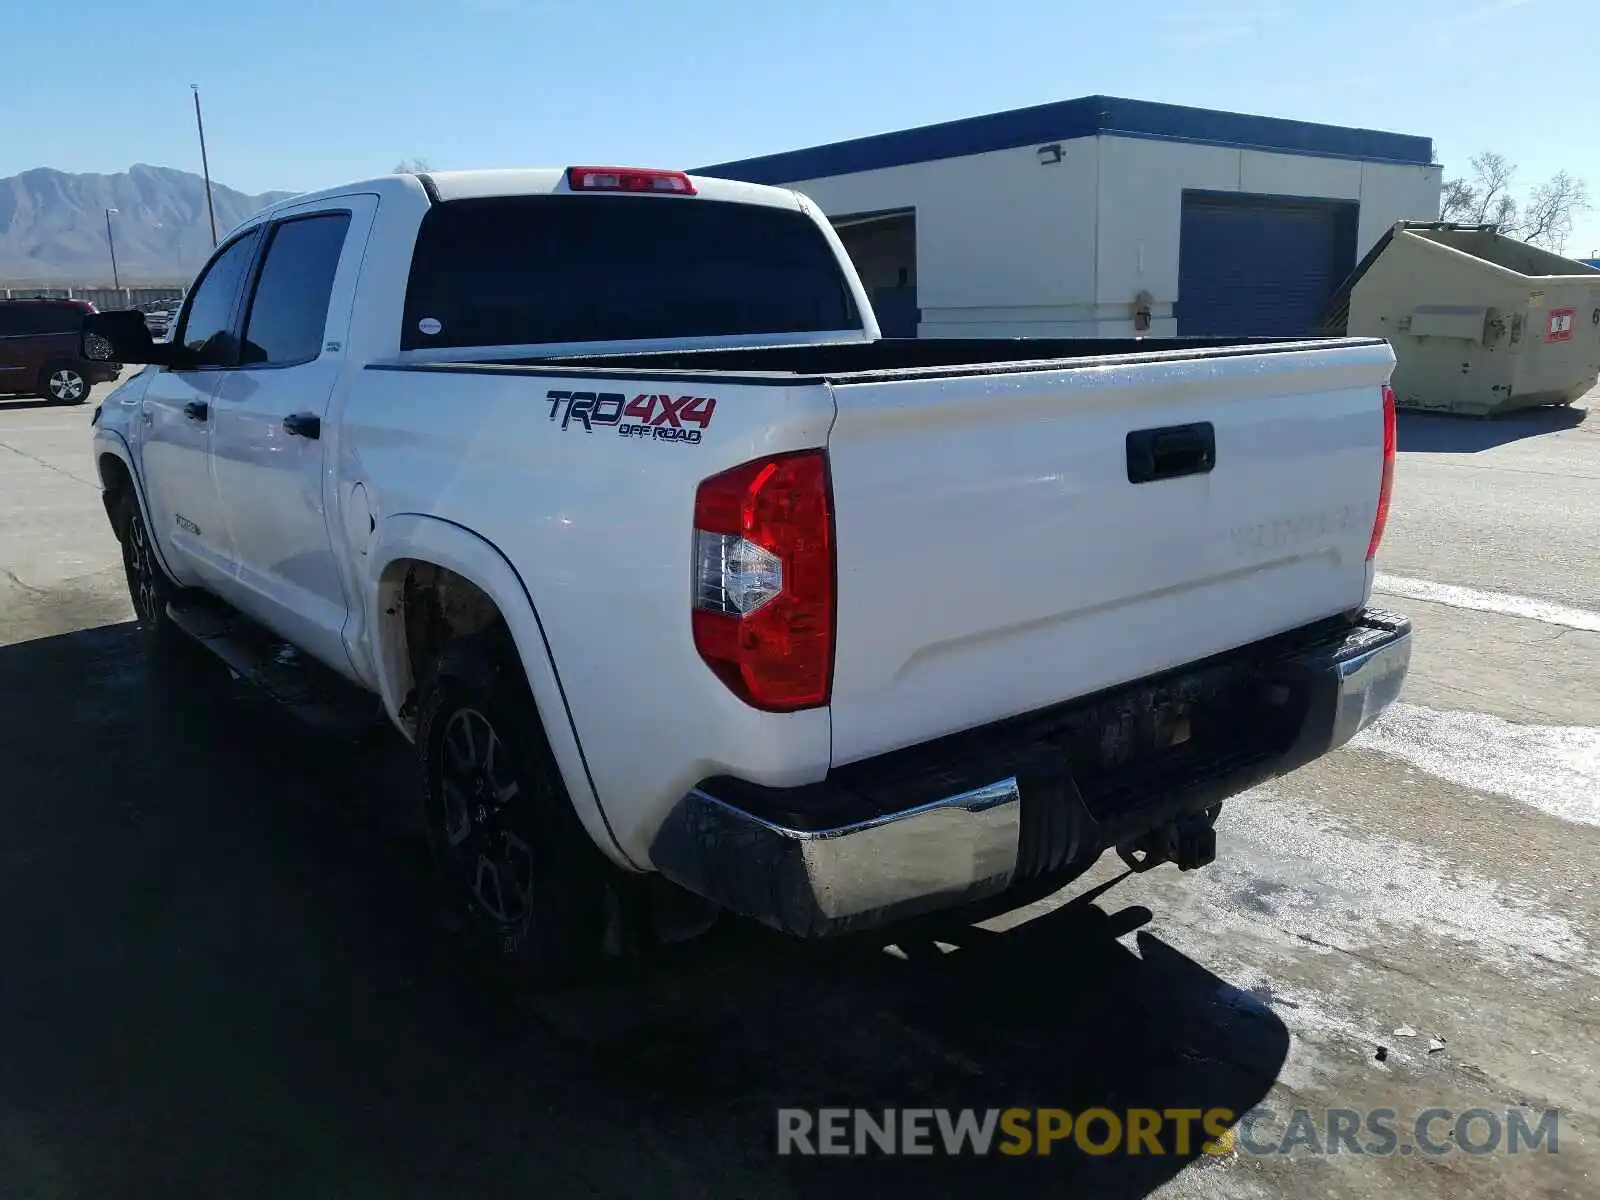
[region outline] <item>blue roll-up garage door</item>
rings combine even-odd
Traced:
[[[1356,204],[1223,193],[1185,191],[1182,203],[1178,301],[1176,308],[1179,336],[1298,336],[1312,333],[1331,295],[1355,265]]]

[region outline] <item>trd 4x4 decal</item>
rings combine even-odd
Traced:
[[[575,423],[591,434],[597,427],[615,427],[621,437],[652,441],[699,443],[712,418],[716,404],[715,398],[700,396],[672,396],[661,394],[641,394],[629,399],[623,394],[574,391],[549,391],[550,418],[566,430]]]

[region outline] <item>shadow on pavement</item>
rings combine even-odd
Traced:
[[[56,408],[71,412],[83,412],[86,420],[94,410],[88,400],[75,404],[67,404],[52,399],[24,394],[0,394],[0,413],[7,411],[16,411],[45,408]]]
[[[0,725],[7,743],[0,881],[0,1191],[8,1196],[293,1195],[881,1195],[904,1180],[931,1194],[1064,1191],[1075,1183],[1094,1196],[1145,1196],[1198,1155],[1086,1157],[1059,1144],[1050,1159],[782,1159],[775,1154],[778,1107],[1250,1108],[1264,1097],[1287,1053],[1288,1033],[1268,1008],[1144,931],[1125,939],[1150,913],[1076,901],[1000,934],[959,926],[904,946],[903,959],[864,942],[801,946],[734,923],[614,980],[546,998],[494,988],[463,970],[438,928],[425,856],[407,821],[407,766],[397,743],[355,752],[314,740],[208,663],[176,674],[148,670],[131,625],[116,625],[0,648]]]
[[[1489,419],[1401,410],[1398,414],[1398,448],[1400,452],[1423,453],[1476,453],[1515,441],[1578,427],[1588,418],[1587,409],[1563,406],[1537,408]]]

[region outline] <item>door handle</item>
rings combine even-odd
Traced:
[[[1210,472],[1215,467],[1216,455],[1214,427],[1209,421],[1196,424],[1134,431],[1126,434],[1127,472],[1129,482],[1135,484]]]
[[[312,440],[320,439],[320,417],[306,413],[290,414],[281,424],[285,432],[293,436],[303,437]]]
[[[183,406],[183,413],[188,419],[198,422],[202,422],[208,419],[209,411],[209,406],[207,402],[197,401],[190,401]]]

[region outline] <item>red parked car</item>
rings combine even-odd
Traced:
[[[64,404],[84,403],[92,385],[117,379],[122,364],[90,361],[81,357],[80,339],[83,317],[97,310],[89,301],[66,299],[0,299],[0,393],[33,394]]]

